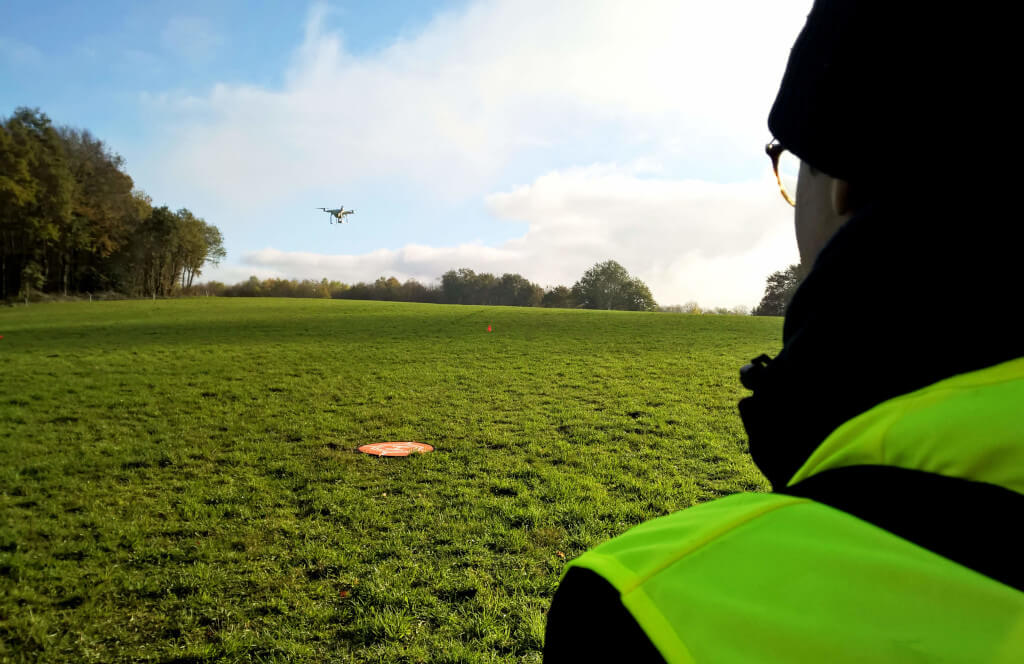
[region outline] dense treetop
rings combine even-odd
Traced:
[[[586,272],[573,287],[572,293],[584,308],[611,310],[615,309],[644,311],[654,310],[658,307],[645,283],[630,276],[625,268],[614,260],[610,260],[596,264]]]
[[[796,290],[809,270],[801,263],[773,273],[767,278],[765,294],[758,306],[752,311],[752,315],[767,316],[783,316]]]
[[[54,126],[48,116],[36,109],[19,108],[8,118],[0,120],[0,299],[27,296],[34,290],[69,292],[115,291],[129,295],[167,295],[190,285],[206,263],[216,263],[225,256],[220,230],[184,208],[174,211],[165,206],[154,208],[149,197],[135,188],[132,178],[125,172],[123,159],[86,130]]]

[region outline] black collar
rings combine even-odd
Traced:
[[[1019,264],[1024,255],[1019,228],[975,205],[922,211],[894,204],[871,206],[845,224],[827,245],[795,295],[785,318],[782,352],[743,380],[755,392],[739,404],[753,459],[775,488],[781,489],[814,450],[840,424],[882,402],[949,377],[1024,356],[1024,336],[1016,323],[1024,282]]]

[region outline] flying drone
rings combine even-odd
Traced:
[[[343,206],[339,206],[339,208],[335,209],[323,208],[325,207],[316,208],[325,212],[330,216],[332,225],[336,220],[339,224],[344,223],[349,223],[345,220],[345,216],[353,214],[356,210],[345,210]]]

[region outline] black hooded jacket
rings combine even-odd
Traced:
[[[985,206],[967,201],[929,209],[910,200],[870,205],[845,224],[823,250],[788,308],[783,332],[784,348],[775,359],[761,358],[742,378],[753,394],[740,402],[740,413],[749,436],[751,455],[776,491],[804,496],[832,505],[1006,583],[1024,589],[1019,560],[1020,536],[994,524],[1010,510],[1024,514],[1024,496],[989,485],[885,467],[863,467],[829,472],[788,488],[789,480],[821,442],[842,423],[880,403],[954,375],[988,367],[1024,355],[1024,335],[1018,322],[1023,281],[1020,265],[1024,252],[1018,227],[986,214]],[[587,570],[574,567],[562,582],[549,613],[545,661],[663,661],[606,580]]]

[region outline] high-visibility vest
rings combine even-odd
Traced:
[[[566,567],[587,567],[618,589],[622,602],[669,664],[696,662],[1024,662],[1024,593],[838,509],[804,498],[780,494],[737,494],[646,522],[580,556]],[[855,466],[890,466],[979,481],[1024,494],[1024,357],[994,367],[954,377],[883,403],[843,424],[824,441],[792,479],[791,485],[827,470]],[[1006,528],[1022,529],[1021,514],[1006,514]]]

